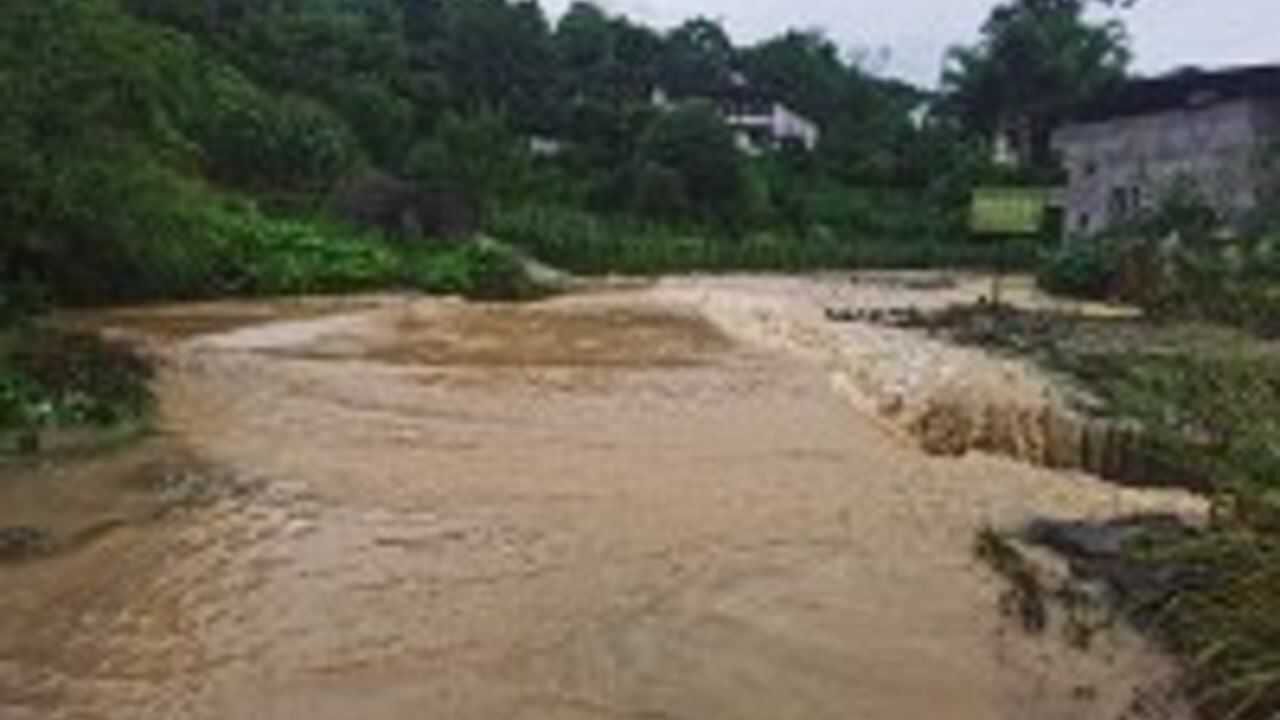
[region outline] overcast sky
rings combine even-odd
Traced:
[[[667,27],[693,15],[701,14],[721,20],[739,42],[750,42],[791,27],[823,29],[843,48],[861,53],[884,72],[927,85],[936,84],[945,48],[955,43],[972,41],[995,0],[603,0],[599,4],[655,26]],[[1280,61],[1280,0],[1142,0],[1137,8],[1125,13],[1134,42],[1138,72],[1152,74],[1187,65],[1216,66]],[[554,18],[571,0],[541,0]]]

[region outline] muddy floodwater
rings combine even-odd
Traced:
[[[30,555],[0,562],[0,719],[564,719],[1121,718],[1149,684],[1169,674],[1167,663],[1120,630],[1079,651],[1053,634],[1027,638],[995,612],[1002,585],[971,557],[975,530],[1041,516],[1100,517],[1141,510],[1195,508],[1181,495],[1117,489],[1083,475],[1052,472],[993,457],[931,458],[834,387],[829,366],[783,344],[755,342],[749,313],[728,313],[753,292],[783,305],[797,301],[766,281],[687,281],[524,306],[481,306],[414,298],[181,306],[106,313],[74,320],[144,343],[159,361],[157,431],[129,448],[0,464],[0,526],[40,533]]]

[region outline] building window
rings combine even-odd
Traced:
[[[1135,186],[1117,186],[1113,188],[1110,195],[1108,209],[1110,222],[1115,222],[1127,220],[1137,216],[1141,210],[1142,196],[1141,187]]]
[[[1108,206],[1108,213],[1110,221],[1114,222],[1122,220],[1128,217],[1129,211],[1128,206],[1129,196],[1128,189],[1124,187],[1116,187],[1111,190]]]
[[[1091,215],[1087,212],[1081,212],[1077,217],[1077,230],[1081,232],[1088,232],[1091,228]]]

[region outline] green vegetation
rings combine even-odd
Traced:
[[[852,63],[820,32],[788,31],[752,46],[738,46],[717,22],[700,17],[663,33],[579,1],[554,25],[535,2],[491,0],[52,0],[0,4],[0,229],[0,328],[16,328],[46,307],[227,296],[346,292],[399,287],[493,300],[535,298],[546,292],[529,277],[523,253],[586,273],[813,269],[839,267],[1030,266],[1035,246],[971,243],[964,232],[969,192],[981,183],[1021,184],[1035,179],[990,166],[987,127],[952,104]],[[749,158],[713,103],[742,89],[742,80],[816,122],[823,134],[817,149],[788,143]],[[36,366],[1,347],[7,420],[10,424],[102,415],[72,375],[44,375]],[[1091,28],[1078,13],[1043,12],[1037,0],[1011,0],[1067,36]],[[670,109],[655,108],[651,94],[662,86],[676,102]],[[531,139],[551,140],[561,153],[533,153]],[[1087,54],[1075,64],[1086,72],[1098,58]],[[466,242],[479,231],[500,242]]]
[[[1163,609],[1159,625],[1176,650],[1190,661],[1194,675],[1190,693],[1206,717],[1228,717],[1243,720],[1273,719],[1280,704],[1280,626],[1275,599],[1280,595],[1280,541],[1274,533],[1261,534],[1247,530],[1217,530],[1202,540],[1149,554],[1153,561],[1166,566],[1182,566],[1212,580],[1177,594]]]
[[[783,269],[855,265],[987,264],[992,250],[966,244],[963,217],[972,186],[1004,177],[986,161],[988,138],[981,124],[941,103],[922,123],[912,119],[930,95],[852,64],[821,33],[790,31],[750,47],[737,46],[716,22],[698,18],[664,34],[580,2],[553,26],[535,3],[503,0],[287,0],[53,0],[0,6],[0,171],[9,190],[0,197],[0,273],[6,285],[31,286],[51,302],[84,304],[244,293],[341,291],[404,283],[430,289],[482,285],[486,296],[504,285],[481,277],[489,267],[505,271],[485,253],[423,252],[431,237],[485,228],[538,254],[552,246],[540,220],[525,228],[510,215],[568,213],[619,238],[581,232],[569,235],[588,244],[575,249],[558,239],[552,260],[595,271]],[[682,102],[668,112],[653,107],[650,93],[661,84],[676,98],[717,98],[737,89],[740,76],[816,122],[823,130],[819,148],[781,147],[751,159],[736,150],[734,135],[708,103]],[[350,180],[374,172],[391,179],[378,207],[343,201]],[[531,153],[530,138],[551,138],[565,150],[551,158]],[[1079,15],[1051,17],[1082,27]]]
[[[1109,251],[1104,242],[1080,242],[1068,244],[1045,256],[1037,271],[1037,282],[1041,288],[1051,293],[1085,299],[1107,300],[1116,281],[1116,270]]]
[[[44,429],[81,425],[109,426],[140,419],[149,406],[151,398],[146,385],[150,372],[148,365],[128,349],[88,336],[24,328],[5,334],[0,359],[0,433],[16,431],[35,434]]]
[[[1253,221],[1241,223],[1241,230],[1230,234],[1222,233],[1223,223],[1193,184],[1177,183],[1157,208],[1128,224],[1111,229],[1101,236],[1072,240],[1040,267],[1039,283],[1050,292],[1096,299],[1112,299],[1135,304],[1157,319],[1208,321],[1241,328],[1272,338],[1280,332],[1280,254],[1276,254],[1280,231],[1272,209],[1262,208]]]
[[[1046,269],[1041,283],[1068,294],[1127,299],[1148,309],[1148,319],[1101,331],[1096,348],[1082,348],[1077,333],[1065,332],[1040,353],[1055,369],[1069,372],[1105,402],[1105,414],[1139,422],[1155,461],[1185,477],[1210,481],[1213,521],[1206,531],[1173,543],[1138,543],[1126,549],[1125,565],[1154,577],[1175,579],[1159,596],[1131,609],[1187,663],[1191,698],[1207,716],[1262,720],[1280,713],[1280,487],[1280,361],[1269,339],[1276,336],[1277,275],[1267,221],[1229,240],[1211,232],[1217,222],[1184,194],[1150,217],[1106,237],[1073,245]],[[1140,326],[1146,329],[1126,340]]]
[[[353,290],[392,285],[401,280],[400,249],[371,232],[346,228],[322,217],[326,189],[371,150],[360,145],[341,117],[316,99],[289,94],[276,96],[249,80],[250,67],[238,68],[220,59],[219,46],[134,16],[110,0],[6,5],[0,12],[0,89],[8,100],[0,119],[0,168],[12,189],[0,198],[0,250],[6,284],[45,288],[55,302],[88,303],[211,296],[233,293],[291,293]],[[281,209],[270,213],[257,211],[252,194]]]
[[[983,26],[978,44],[951,49],[943,75],[946,110],[988,138],[999,132],[1009,135],[1018,158],[1036,168],[1047,169],[1054,165],[1050,137],[1055,125],[1075,108],[1124,79],[1131,57],[1124,25],[1116,20],[1092,24],[1084,19],[1094,0],[1023,0],[997,5]],[[1098,0],[1102,5],[1133,4],[1128,0]]]
[[[766,271],[801,271],[840,268],[886,269],[973,268],[1033,268],[1041,255],[1036,240],[951,243],[927,240],[912,242],[841,237],[823,227],[815,228],[805,237],[797,237],[786,230],[751,232],[737,238],[711,232],[696,224],[677,225],[643,222],[630,216],[604,217],[555,206],[526,206],[495,213],[489,230],[554,265],[585,274],[617,273],[647,275],[694,270],[716,272],[743,270]]]
[[[1212,717],[1271,718],[1280,708],[1280,560],[1280,449],[1275,444],[1280,432],[1280,361],[1272,355],[1227,348],[1223,352],[1117,361],[1103,384],[1116,412],[1140,419],[1177,465],[1214,479],[1214,524],[1208,532],[1188,542],[1164,547],[1134,547],[1138,561],[1206,580],[1182,585],[1154,609],[1156,626],[1175,651],[1190,660],[1193,699]]]
[[[124,422],[146,411],[146,367],[127,351],[94,340],[32,329],[26,320],[48,306],[182,298],[341,292],[400,287],[486,299],[537,298],[520,252],[582,273],[1030,266],[1041,256],[1034,241],[975,243],[966,237],[970,195],[975,187],[1036,185],[1058,177],[1047,141],[1062,116],[1124,76],[1130,54],[1122,26],[1089,20],[1090,0],[1007,0],[993,11],[974,46],[953,50],[937,95],[852,64],[821,32],[788,31],[750,47],[737,46],[717,22],[700,17],[663,33],[579,1],[554,26],[535,2],[498,0],[44,0],[0,4],[0,430],[26,432],[71,424]],[[1264,356],[1241,352],[1092,357],[1087,378],[1119,414],[1141,420],[1178,462],[1216,479],[1218,525],[1193,546],[1170,548],[1168,558],[1210,571],[1215,582],[1184,589],[1162,608],[1162,628],[1199,673],[1205,704],[1239,718],[1274,716],[1280,697],[1280,607],[1277,415],[1280,369]],[[1216,219],[1190,194],[1177,194],[1155,215],[1098,242],[1070,244],[1044,261],[1040,281],[1053,292],[1134,301],[1159,319],[1223,322],[1266,336],[1280,335],[1280,232],[1272,214],[1230,240],[1215,234]],[[705,100],[734,92],[740,75],[822,127],[816,150],[786,144],[751,158],[737,151],[733,132]],[[997,133],[1011,135],[1025,169],[993,168],[990,149]],[[650,93],[661,84],[679,102],[669,112],[653,107]],[[479,230],[511,245],[456,241]],[[530,151],[534,137],[563,149],[550,156]],[[1007,560],[988,536],[981,547],[999,565]]]
[[[431,293],[460,295],[469,299],[490,301],[529,300],[543,297],[553,290],[536,283],[524,266],[525,259],[511,247],[482,237],[478,242],[465,244],[442,252],[416,252],[405,254],[400,264],[404,284]]]
[[[1090,411],[1142,427],[1143,480],[1161,485],[1207,488],[1212,520],[1205,530],[1170,529],[1166,518],[1132,518],[1128,543],[1117,544],[1114,557],[1097,558],[1078,548],[1056,548],[1072,554],[1073,569],[1088,581],[1107,580],[1124,614],[1185,661],[1187,693],[1205,716],[1265,720],[1280,711],[1280,471],[1280,360],[1270,343],[1244,331],[1197,323],[1154,323],[1149,319],[1104,319],[1010,310],[996,322],[979,322],[975,311],[956,308],[936,322],[954,338],[1027,356],[1075,379],[1102,403]],[[1045,602],[1060,602],[1070,615],[1071,584],[1048,588],[1006,538],[986,530],[976,539],[976,554],[1011,583],[1002,606],[1034,632],[1044,628]],[[1117,537],[1106,525],[1089,525],[1083,532]]]

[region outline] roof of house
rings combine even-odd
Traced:
[[[1259,65],[1208,71],[1195,68],[1184,69],[1162,76],[1128,81],[1078,112],[1073,119],[1077,122],[1099,122],[1114,118],[1158,113],[1185,108],[1196,107],[1249,98],[1280,98],[1280,65]]]

